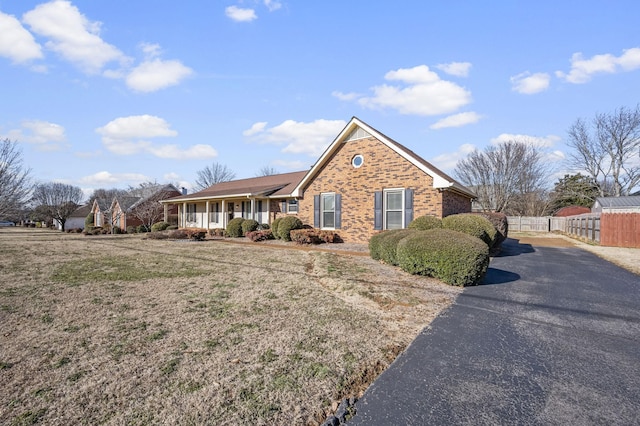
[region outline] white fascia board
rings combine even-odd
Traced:
[[[166,204],[178,204],[186,202],[202,201],[213,200],[218,200],[229,199],[242,198],[254,196],[254,194],[248,193],[242,194],[234,194],[219,196],[208,196],[196,197],[174,201],[169,199],[165,200],[161,200],[160,202]]]

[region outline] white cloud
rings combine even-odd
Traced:
[[[101,22],[90,22],[71,2],[62,0],[56,0],[41,4],[23,15],[23,21],[28,24],[33,32],[50,39],[46,42],[45,47],[56,52],[69,61],[73,63],[86,73],[93,74],[100,72],[107,64],[113,61],[119,61],[123,62],[127,60],[123,54],[115,47],[102,40],[100,36]]]
[[[158,59],[154,59],[142,63],[133,69],[126,78],[126,85],[133,90],[140,92],[153,92],[171,86],[179,84],[185,78],[191,75],[194,72],[180,62],[175,60],[165,61]]]
[[[10,130],[6,136],[9,139],[36,145],[37,149],[41,151],[55,151],[60,149],[66,140],[65,131],[64,127],[57,124],[39,120],[26,120],[21,123],[21,128]]]
[[[279,1],[269,0],[264,0],[264,4],[268,9],[271,12],[279,9],[283,6],[282,5]]]
[[[464,159],[472,152],[477,148],[471,144],[462,144],[456,152],[442,154],[431,159],[430,162],[437,166],[440,169],[446,172],[454,169],[459,160]]]
[[[528,71],[512,77],[510,79],[513,91],[523,94],[535,94],[547,90],[550,83],[550,75],[546,73],[538,73],[532,74]]]
[[[373,87],[374,97],[362,97],[357,100],[362,106],[373,109],[382,108],[392,108],[403,114],[429,116],[450,113],[471,102],[471,93],[455,83],[443,80],[425,64],[408,69],[400,69],[388,72],[385,76],[385,80],[402,82],[405,85],[382,85]]]
[[[333,90],[332,95],[342,101],[352,101],[362,96],[362,95],[359,94],[354,92],[348,93],[343,93],[338,91],[334,91]]]
[[[96,188],[101,187],[112,187],[124,183],[128,183],[136,185],[143,182],[153,181],[154,180],[142,174],[134,173],[126,173],[114,174],[107,171],[101,171],[92,175],[81,177],[78,182],[83,185],[88,185]]]
[[[632,71],[640,68],[640,47],[636,47],[627,50],[623,50],[623,54],[618,57],[611,54],[605,54],[595,55],[586,60],[580,52],[573,54],[571,60],[571,69],[568,74],[561,71],[556,71],[556,76],[565,80],[570,83],[579,84],[589,82],[594,74],[600,74]]]
[[[490,140],[493,145],[497,145],[504,142],[512,141],[523,142],[528,143],[540,148],[549,148],[555,145],[555,143],[561,140],[560,136],[553,135],[549,135],[545,137],[541,137],[528,135],[516,134],[503,133],[497,137]]]
[[[435,130],[444,128],[455,127],[460,127],[478,122],[482,117],[482,116],[475,112],[465,112],[446,117],[438,121],[429,127]]]
[[[471,68],[472,64],[468,62],[454,62],[446,64],[439,64],[435,67],[441,70],[448,74],[460,77],[467,77]]]
[[[347,123],[342,120],[328,120],[320,119],[309,123],[299,122],[292,120],[287,120],[275,127],[267,128],[265,123],[256,123],[248,130],[242,133],[246,136],[252,136],[252,140],[261,143],[267,143],[277,145],[286,145],[281,152],[296,153],[294,154],[303,153],[317,157],[322,153],[344,127]]]
[[[14,16],[8,15],[0,12],[0,28],[3,28],[0,32],[0,55],[8,58],[14,63],[24,63],[35,59],[39,59],[43,57],[40,45],[36,42],[34,38],[20,23]]]
[[[161,158],[183,159],[204,158],[212,158],[218,155],[216,151],[212,146],[199,144],[185,149],[175,144],[158,145],[149,140],[161,137],[174,137],[178,135],[164,119],[149,115],[118,117],[95,131],[102,135],[102,142],[108,150],[118,155],[132,155],[145,152]]]
[[[262,132],[265,128],[268,123],[266,122],[257,122],[252,125],[250,129],[243,131],[243,135],[247,137],[249,137],[257,134]]]
[[[239,22],[250,22],[258,18],[254,9],[250,9],[240,8],[236,6],[230,6],[225,9],[226,16],[234,21]]]

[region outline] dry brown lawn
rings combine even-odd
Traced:
[[[209,241],[197,242],[146,240],[138,236],[86,236],[35,229],[0,229],[0,424],[310,424],[320,423],[342,397],[357,396],[437,314],[450,305],[460,290],[427,278],[412,276],[362,256]]]

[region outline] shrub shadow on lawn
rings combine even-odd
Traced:
[[[519,274],[495,268],[489,267],[485,276],[479,285],[485,285],[502,284],[517,281],[522,277]]]

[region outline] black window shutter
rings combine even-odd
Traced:
[[[337,229],[341,229],[341,194],[335,194],[335,228]]]
[[[316,228],[320,228],[320,195],[314,195],[314,227]]]
[[[404,211],[405,219],[405,224],[404,222],[405,228],[406,228],[413,219],[413,196],[414,190],[412,189],[405,189],[405,213]]]
[[[374,230],[383,230],[383,195],[382,191],[376,191],[374,194]]]

